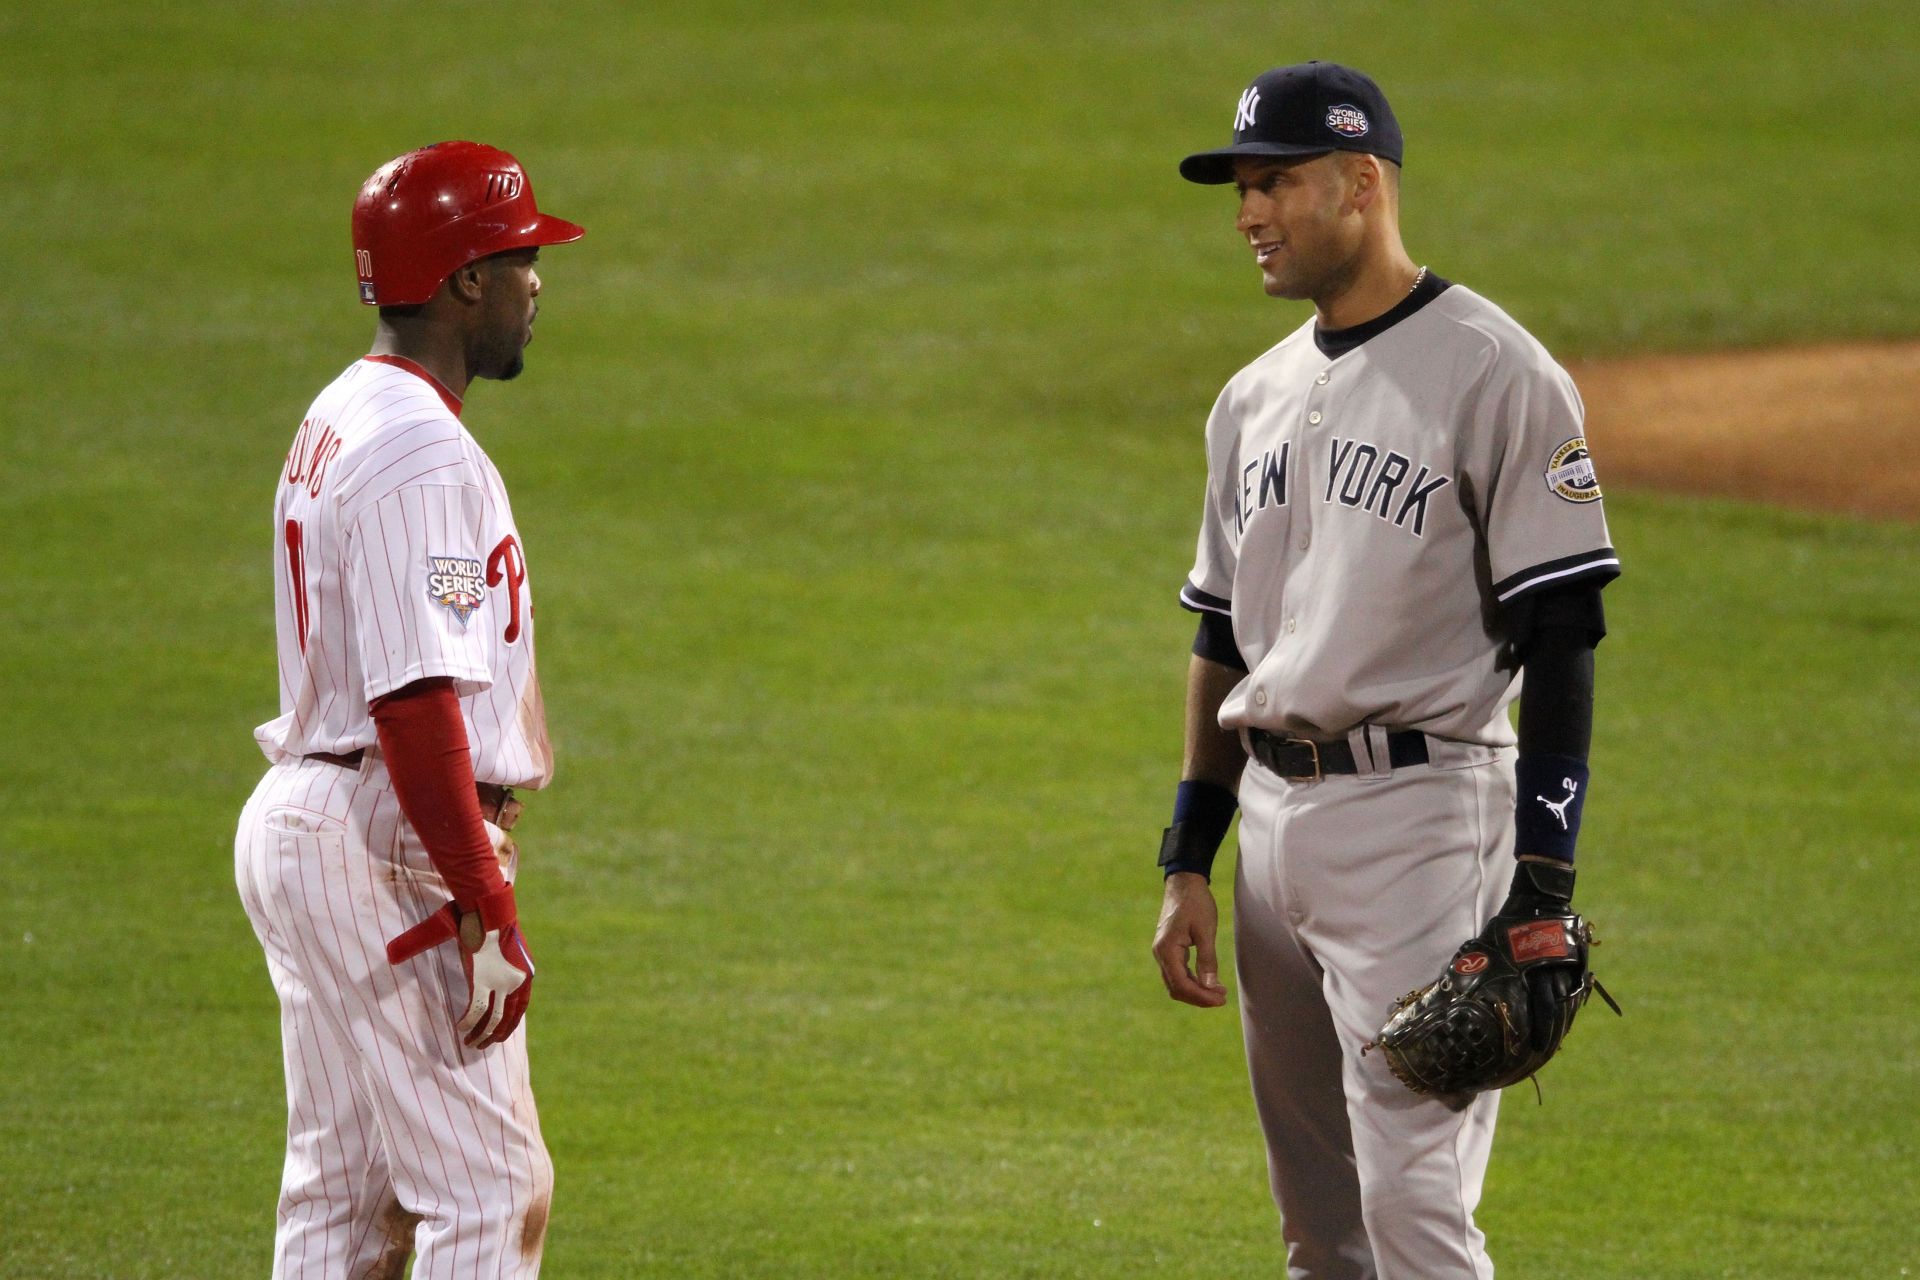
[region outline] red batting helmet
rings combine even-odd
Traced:
[[[448,275],[477,258],[509,250],[574,241],[586,233],[579,225],[538,212],[524,169],[510,153],[482,144],[451,140],[412,151],[381,166],[364,184],[353,207],[352,232],[362,303],[383,306],[419,304],[428,301]]]

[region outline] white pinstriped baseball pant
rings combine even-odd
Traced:
[[[1266,1139],[1273,1194],[1281,1212],[1290,1280],[1492,1280],[1494,1271],[1474,1216],[1492,1146],[1499,1093],[1480,1094],[1463,1112],[1409,1091],[1392,1076],[1381,1053],[1362,1054],[1398,997],[1435,979],[1452,954],[1499,907],[1511,880],[1514,806],[1513,751],[1428,740],[1436,763],[1295,785],[1250,762],[1241,783],[1240,853],[1236,870],[1235,943],[1243,1028],[1253,1092]]]
[[[273,1270],[276,1280],[400,1277],[416,1247],[415,1280],[538,1276],[554,1177],[530,1089],[525,1022],[506,1042],[480,1052],[461,1046],[453,1024],[466,987],[456,949],[445,945],[395,967],[386,962],[384,942],[444,904],[449,894],[387,784],[374,752],[358,772],[315,759],[283,763],[268,770],[242,813],[236,838],[236,879],[243,904],[263,948],[280,1003],[289,1116]]]

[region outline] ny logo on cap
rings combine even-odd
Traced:
[[[1257,87],[1249,87],[1242,95],[1238,104],[1233,130],[1237,133],[1253,125],[1260,97]]]

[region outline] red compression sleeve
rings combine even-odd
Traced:
[[[450,680],[437,678],[419,681],[374,701],[370,707],[395,795],[461,910],[469,911],[508,906],[511,921],[510,898],[503,903],[497,896],[509,892],[483,823],[464,723]]]

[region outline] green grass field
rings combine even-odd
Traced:
[[[591,233],[544,256],[541,334],[521,382],[476,388],[466,419],[503,469],[529,542],[561,776],[525,820],[522,901],[542,975],[529,1035],[559,1185],[546,1273],[558,1277],[1274,1277],[1282,1267],[1232,1016],[1169,1004],[1146,953],[1160,893],[1151,857],[1172,789],[1189,618],[1174,606],[1199,508],[1201,419],[1223,379],[1302,316],[1261,298],[1223,195],[1179,182],[1177,156],[1224,139],[1239,88],[1265,66],[1315,55],[1357,62],[1384,82],[1407,130],[1408,243],[1418,259],[1500,301],[1565,356],[1920,333],[1920,248],[1902,189],[1919,158],[1920,43],[1905,5],[1616,4],[1561,15],[1539,6],[1145,4],[567,5],[565,16],[462,5],[34,5],[0,13],[0,204],[11,232],[0,357],[5,453],[0,872],[11,905],[0,933],[0,1277],[240,1277],[266,1274],[284,1117],[274,996],[230,878],[233,819],[262,767],[249,730],[274,712],[268,515],[274,473],[309,397],[365,345],[372,318],[354,303],[345,218],[357,182],[380,160],[436,137],[477,136],[520,154],[545,204]],[[1915,879],[1920,530],[1622,492],[1608,506],[1629,571],[1610,596],[1581,902],[1603,932],[1602,973],[1629,1016],[1589,1012],[1544,1087],[1509,1097],[1482,1215],[1504,1277],[1842,1279],[1919,1274],[1920,1060],[1906,903]]]

